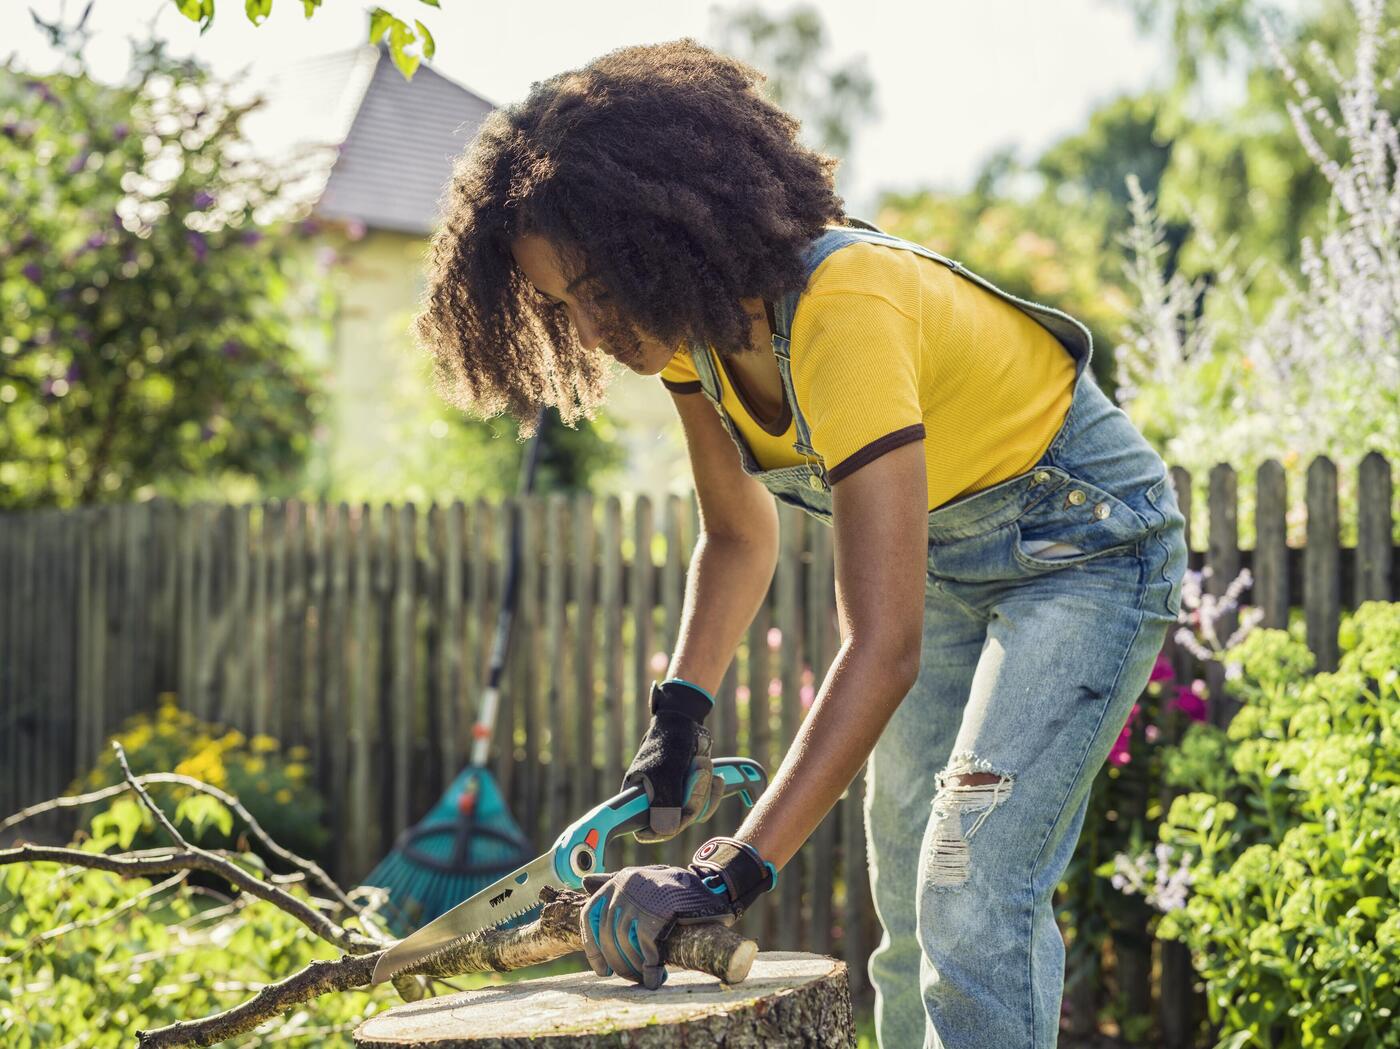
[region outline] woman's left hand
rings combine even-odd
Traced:
[[[584,890],[593,894],[580,912],[580,927],[585,953],[592,969],[598,976],[619,975],[654,990],[664,984],[667,974],[661,958],[661,944],[674,925],[716,921],[729,926],[738,918],[723,881],[711,878],[711,884],[693,869],[658,864],[624,868],[611,875],[590,875],[583,877]]]

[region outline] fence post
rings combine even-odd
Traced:
[[[1369,600],[1390,601],[1392,590],[1393,553],[1391,508],[1393,493],[1391,466],[1378,451],[1371,451],[1362,460],[1359,467],[1358,500],[1358,539],[1357,543],[1354,606]]]
[[[1261,625],[1267,628],[1287,629],[1290,596],[1288,550],[1286,539],[1287,481],[1284,467],[1272,457],[1261,464],[1256,475],[1255,548],[1253,558],[1253,583],[1251,603],[1261,609],[1264,615]]]
[[[1238,509],[1236,473],[1230,465],[1222,463],[1213,467],[1209,476],[1209,532],[1206,565],[1212,570],[1204,588],[1212,595],[1222,595],[1239,573],[1241,560],[1238,545]],[[1209,691],[1211,720],[1220,727],[1228,725],[1238,706],[1224,688],[1224,666],[1217,660],[1210,660],[1203,671]],[[1222,641],[1234,631],[1238,617],[1234,611],[1221,616],[1216,623],[1216,632]]]
[[[576,814],[584,812],[602,794],[598,789],[595,720],[596,673],[595,664],[597,649],[595,614],[596,547],[593,516],[593,498],[586,493],[579,493],[575,498],[573,519],[575,544],[573,574],[573,587],[575,602],[575,652],[574,659],[575,693],[571,700],[576,707],[577,726],[574,754],[575,774],[570,780],[569,811]]]
[[[1340,618],[1340,571],[1337,469],[1327,456],[1319,456],[1311,463],[1307,472],[1307,535],[1304,562],[1305,567],[1304,600],[1308,644],[1316,658],[1318,671],[1334,671],[1338,664],[1338,633]]]

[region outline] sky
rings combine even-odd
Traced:
[[[1123,0],[815,0],[827,31],[827,68],[862,56],[875,82],[878,113],[856,133],[851,170],[841,179],[850,213],[870,217],[877,191],[888,189],[964,189],[987,156],[1009,145],[1028,161],[1052,142],[1081,128],[1092,109],[1117,95],[1167,81],[1167,49],[1161,40],[1143,38]],[[497,105],[519,100],[534,81],[583,64],[615,47],[691,36],[703,42],[713,41],[714,4],[671,0],[533,0],[527,3],[474,0],[441,0],[439,10],[413,0],[383,0],[393,14],[422,20],[437,40],[435,68]],[[357,0],[328,0],[310,21],[302,17],[300,0],[275,0],[272,15],[262,26],[251,26],[237,0],[218,0],[218,17],[204,36],[166,0],[94,0],[88,58],[95,76],[115,80],[126,67],[127,39],[151,22],[176,54],[196,54],[224,75],[250,65],[255,76],[311,55],[355,46],[366,39],[368,6]],[[54,56],[27,11],[52,19],[64,8],[63,0],[3,0],[0,4],[0,58],[15,53],[22,68],[38,71],[53,67]],[[774,15],[792,10],[794,3],[759,0],[758,6]],[[81,10],[81,0],[67,0],[69,18]]]

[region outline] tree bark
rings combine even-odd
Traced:
[[[743,984],[730,986],[697,972],[672,967],[666,985],[654,992],[618,977],[604,979],[587,972],[494,986],[395,1007],[364,1021],[354,1033],[356,1049],[524,1049],[543,1045],[555,1049],[668,1049],[678,1046],[723,1046],[730,1049],[852,1049],[855,1045],[846,965],[833,958],[797,952],[760,952]]]

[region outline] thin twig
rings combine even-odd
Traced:
[[[112,739],[111,745],[116,754],[126,780],[136,792],[143,803],[153,814],[169,835],[180,845],[187,850],[192,848],[165,814],[153,801],[144,787],[133,774],[128,763],[123,746],[118,740]]]

